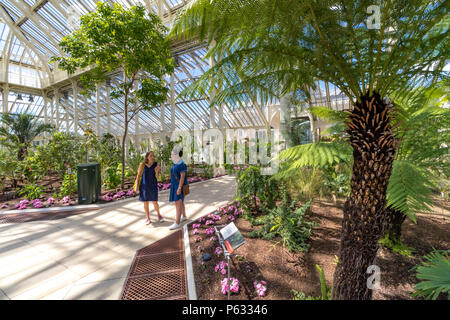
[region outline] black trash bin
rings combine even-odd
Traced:
[[[101,190],[101,181],[100,164],[96,163],[88,163],[86,164],[81,164],[77,166],[78,173],[77,177],[78,183],[78,204],[89,204],[97,202],[99,198]]]

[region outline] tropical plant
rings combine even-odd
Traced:
[[[144,156],[139,152],[134,145],[134,144],[130,143],[128,150],[127,165],[126,176],[136,176],[139,166],[144,160]]]
[[[418,297],[424,297],[427,299],[431,299],[435,300],[442,294],[447,294],[447,298],[450,299],[450,250],[444,251],[433,250],[432,252],[424,256],[424,260],[420,265],[416,266],[416,277],[421,281],[415,285],[413,296]]]
[[[53,57],[51,61],[57,61],[60,68],[72,74],[79,68],[94,66],[90,71],[82,74],[80,81],[86,90],[82,93],[92,92],[97,84],[105,82],[108,72],[116,70],[122,70],[123,74],[119,84],[111,89],[111,98],[124,98],[123,123],[124,131],[122,139],[122,171],[121,186],[124,187],[125,169],[125,145],[127,138],[128,126],[133,117],[142,110],[147,110],[162,103],[166,100],[168,90],[163,80],[163,75],[172,73],[174,69],[174,63],[165,34],[167,30],[157,15],[146,11],[143,5],[133,6],[129,9],[125,9],[122,5],[116,3],[112,5],[98,1],[95,11],[83,15],[80,19],[80,28],[63,38],[60,44],[61,49],[68,55],[64,57]]]
[[[293,300],[331,300],[332,291],[330,287],[326,285],[325,277],[323,269],[318,265],[316,263],[315,267],[319,274],[320,285],[321,289],[321,296],[317,297],[311,296],[306,296],[306,294],[295,290],[291,290],[291,291],[294,295]]]
[[[2,116],[2,121],[3,125],[0,129],[0,136],[4,138],[3,144],[8,147],[17,150],[17,159],[21,162],[27,154],[33,140],[42,133],[51,132],[52,126],[49,124],[40,123],[34,115],[25,113],[19,114],[4,113]]]
[[[41,196],[43,189],[43,187],[34,185],[26,185],[22,187],[23,188],[19,191],[18,195],[23,196],[30,200],[39,199]]]
[[[104,184],[108,189],[113,189],[117,187],[121,182],[121,178],[119,173],[118,172],[117,167],[109,167],[105,169]]]
[[[0,147],[0,178],[4,187],[6,187],[7,181],[9,179],[13,189],[17,188],[18,183],[21,173],[21,169],[20,162],[17,158],[17,155],[12,153],[10,150],[2,150]]]
[[[45,173],[55,172],[63,179],[68,166],[73,169],[85,159],[85,151],[83,148],[83,143],[82,138],[70,133],[56,132],[52,134],[48,143],[37,147],[37,149],[34,155],[36,163],[39,162]]]
[[[58,193],[58,198],[63,198],[66,196],[70,196],[76,194],[77,192],[78,185],[77,184],[77,171],[73,171],[70,175],[66,173],[64,176],[60,189]]]
[[[290,251],[307,251],[309,247],[308,242],[312,233],[312,229],[316,224],[316,223],[309,221],[304,217],[310,207],[312,200],[312,198],[301,206],[297,208],[297,200],[288,202],[287,197],[278,206],[268,211],[268,213],[256,219],[256,224],[262,224],[262,226],[249,233],[249,237],[256,237],[266,239],[273,239],[277,236],[281,237],[283,245],[287,247]]]

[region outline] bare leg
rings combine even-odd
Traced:
[[[144,209],[146,216],[147,220],[149,220],[150,222],[149,209],[149,203],[150,202],[146,201],[144,203]]]
[[[177,201],[176,202],[176,224],[180,224],[180,222],[182,211],[182,201],[181,199]]]
[[[159,206],[158,202],[156,201],[154,201],[152,202],[155,210],[157,213],[159,221],[160,220],[163,218],[160,213]]]
[[[186,211],[184,202],[182,200],[182,213],[183,217],[187,218],[186,217]]]

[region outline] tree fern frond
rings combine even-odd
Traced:
[[[416,223],[415,213],[419,211],[430,211],[433,202],[431,198],[432,192],[433,184],[427,177],[423,169],[420,168],[409,161],[403,160],[395,160],[393,166],[392,172],[387,189],[387,205],[407,215],[412,221]]]
[[[312,113],[316,116],[328,122],[334,123],[335,122],[345,122],[348,118],[349,113],[346,111],[339,111],[331,109],[327,107],[321,106],[310,107],[311,114]]]
[[[291,170],[306,166],[318,167],[331,166],[343,162],[349,163],[352,158],[352,153],[351,148],[347,143],[327,142],[317,142],[308,144],[298,145],[282,151],[279,155],[278,158],[283,161],[290,161],[288,168]]]

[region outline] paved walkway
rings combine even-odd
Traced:
[[[68,217],[60,220],[48,220],[23,223],[0,224],[0,300],[9,299],[118,299],[135,254],[137,250],[169,235],[174,232],[166,228],[174,222],[175,210],[174,205],[168,202],[168,190],[160,192],[160,209],[167,222],[155,223],[157,214],[151,211],[151,217],[154,222],[151,226],[145,226],[145,216],[142,203],[135,201],[117,205]],[[208,213],[225,204],[233,198],[235,191],[235,179],[229,175],[190,185],[191,193],[186,199],[186,206],[188,222]]]

